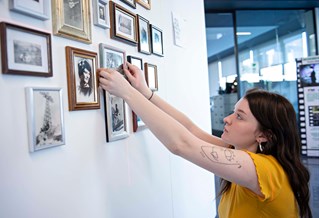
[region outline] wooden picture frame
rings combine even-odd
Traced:
[[[106,141],[110,142],[125,138],[129,136],[128,130],[127,126],[128,126],[126,118],[126,104],[123,99],[110,94],[104,90],[104,96],[105,115],[106,137]],[[100,68],[111,68],[115,69],[124,75],[123,69],[123,65],[126,60],[126,52],[123,50],[101,43],[99,44],[100,51]]]
[[[25,75],[47,77],[52,77],[52,62],[51,39],[51,34],[43,32],[12,24],[4,22],[0,22],[0,27],[2,70],[3,74],[10,74]]]
[[[100,94],[98,89],[99,85],[98,77],[96,72],[98,60],[97,59],[97,53],[76,48],[68,46],[65,48],[66,52],[67,80],[68,82],[68,95],[69,111],[79,110],[100,109]]]
[[[155,26],[151,24],[150,26],[151,32],[151,41],[152,53],[157,55],[160,56],[164,56],[163,41],[163,34],[162,30]]]
[[[150,22],[146,19],[143,17],[139,15],[137,15],[138,31],[138,51],[145,54],[151,54],[151,45]]]
[[[90,44],[92,42],[91,31],[90,0],[86,0],[70,1],[68,2],[64,0],[52,0],[52,12],[53,30],[53,34],[56,35],[76,40],[86,43]]]
[[[29,151],[32,152],[65,144],[65,139],[64,120],[63,116],[62,93],[62,88],[51,88],[29,87],[25,87],[26,95],[27,117],[28,128],[29,144]]]
[[[153,91],[158,91],[158,76],[157,65],[152,64],[148,63],[145,63],[144,65],[145,77],[148,87]]]
[[[49,1],[41,0],[43,1],[27,0],[10,0],[9,2],[9,6],[10,10],[23,14],[42,20],[48,20],[49,18],[49,6],[50,2]]]
[[[136,0],[136,2],[145,8],[149,10],[151,9],[151,0]]]
[[[93,17],[94,25],[101,27],[105,29],[110,28],[110,24],[109,19],[110,21],[109,10],[109,2],[106,0],[92,0],[93,2]]]
[[[134,0],[120,0],[123,2],[133,8],[136,9],[136,1]]]
[[[111,34],[111,38],[125,42],[134,45],[138,44],[137,43],[137,24],[136,15],[129,11],[123,7],[111,1],[110,2],[111,27],[110,32]]]

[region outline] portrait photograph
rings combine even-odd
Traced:
[[[145,54],[151,54],[151,50],[150,33],[150,28],[149,21],[143,17],[139,15],[137,15],[138,27],[138,51]]]
[[[150,26],[151,30],[151,35],[152,53],[157,55],[160,56],[164,56],[163,45],[163,35],[162,30],[155,26],[151,24]]]
[[[60,36],[76,40],[83,42],[88,43],[88,44],[92,42],[91,35],[91,29],[90,6],[90,0],[52,0],[52,11],[53,33],[55,35]]]
[[[42,88],[26,87],[27,118],[28,124],[29,146],[29,151],[32,152],[47,148],[66,144],[65,143],[64,122],[63,117],[62,94],[62,88]]]
[[[109,4],[107,0],[93,0],[93,13],[94,25],[104,28],[110,28],[109,19]]]
[[[100,108],[100,100],[98,86],[98,79],[96,74],[97,62],[97,53],[76,48],[67,46],[66,49],[67,71],[68,89],[69,111],[77,110],[98,109]]]
[[[51,77],[52,75],[51,38],[50,34],[7,23],[1,21],[0,25],[1,39],[2,67],[2,72],[6,74],[12,74],[27,75],[36,76]]]
[[[23,14],[36,18],[40,19],[41,20],[45,20],[49,19],[49,6],[50,2],[45,0],[9,0],[9,4],[10,10]]]
[[[137,42],[137,24],[136,15],[132,13],[123,7],[113,2],[110,2],[111,8],[110,7],[111,15],[111,38],[112,38],[132,44],[136,44]]]

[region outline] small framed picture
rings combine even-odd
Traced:
[[[136,2],[143,6],[145,8],[149,10],[151,9],[151,0],[136,0]]]
[[[77,0],[79,1],[71,0],[52,0],[52,12],[53,30],[53,34],[56,35],[76,40],[87,43],[92,43],[91,35],[91,31],[90,8],[90,0]]]
[[[135,0],[120,0],[131,7],[135,9],[136,8],[136,4]]]
[[[145,78],[147,83],[149,87],[152,91],[158,91],[158,79],[157,66],[149,63],[145,63],[144,65],[145,71]]]
[[[105,68],[111,68],[115,69],[124,75],[123,69],[123,65],[126,59],[126,53],[125,51],[108,45],[102,43],[101,42],[99,46],[100,50],[100,67]]]
[[[151,30],[152,53],[157,55],[160,56],[164,56],[163,45],[163,35],[162,30],[151,24],[150,26]]]
[[[26,75],[48,77],[52,77],[52,65],[51,42],[51,34],[34,30],[20,26],[3,22],[1,22],[0,25],[1,43],[2,65],[2,72],[5,74],[11,74]]]
[[[137,42],[137,24],[136,15],[128,11],[128,10],[121,6],[111,1],[110,3],[111,23],[111,38],[123,41],[135,45]]]
[[[144,129],[146,128],[146,124],[142,121],[140,117],[138,116],[132,111],[133,128],[133,132],[137,132],[139,130]]]
[[[37,18],[41,20],[45,20],[49,19],[49,1],[41,0],[10,0],[9,3],[10,10],[21,13],[27,15]]]
[[[137,57],[133,56],[127,56],[127,61],[132,64],[136,66],[141,70],[143,70],[143,62],[142,58]]]
[[[68,89],[68,93],[69,111],[79,110],[100,109],[100,95],[98,89],[99,86],[98,79],[96,72],[97,66],[97,53],[76,48],[67,46],[66,49],[66,59],[67,73]]]
[[[143,17],[139,15],[137,15],[138,29],[138,51],[145,54],[151,54],[151,50],[150,33],[150,28],[149,21]]]
[[[108,1],[106,0],[93,0],[93,13],[94,25],[104,28],[110,28],[109,21],[109,10]]]
[[[63,145],[65,144],[64,117],[63,119],[62,93],[62,88],[42,88],[26,87],[26,94],[27,118],[28,125],[29,147],[29,151],[33,152],[47,148]]]

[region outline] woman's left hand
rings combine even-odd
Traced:
[[[117,71],[113,69],[105,68],[100,68],[98,69],[97,70],[97,75],[99,75],[99,79],[100,85],[103,89],[107,91],[111,94],[115,95],[119,97],[124,98],[130,93],[130,89],[133,88],[129,83],[124,77],[124,76]]]

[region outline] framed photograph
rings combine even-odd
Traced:
[[[136,2],[143,6],[145,8],[149,10],[151,9],[151,0],[136,0]]]
[[[123,2],[133,8],[136,9],[136,4],[135,0],[120,0]]]
[[[105,115],[106,133],[106,141],[109,142],[118,140],[130,136],[127,130],[126,111],[126,105],[123,99],[110,94],[104,90]],[[126,59],[126,55],[125,51],[102,43],[98,46],[100,47],[100,67],[105,68],[111,68],[115,69],[124,75],[123,69],[123,65]]]
[[[45,20],[49,19],[49,1],[41,0],[10,0],[9,3],[10,10],[21,13],[27,15],[37,18],[41,20]]]
[[[151,30],[152,53],[160,56],[164,56],[163,45],[163,35],[162,30],[151,24],[150,26]]]
[[[137,132],[139,130],[144,129],[146,128],[146,124],[141,120],[139,116],[137,116],[132,110],[133,129],[133,132]]]
[[[127,56],[127,61],[132,64],[136,66],[141,70],[143,70],[143,62],[142,58],[137,57],[133,56]]]
[[[158,79],[157,66],[149,63],[145,63],[144,65],[145,71],[145,78],[147,83],[149,87],[152,91],[158,91]]]
[[[47,148],[63,145],[65,144],[64,117],[63,119],[62,93],[62,88],[42,88],[26,87],[26,94],[27,118],[28,125],[29,147],[29,151],[33,152]]]
[[[93,0],[93,13],[94,25],[104,28],[110,28],[109,19],[109,8],[108,1],[106,0]]]
[[[11,74],[26,75],[48,77],[52,77],[52,68],[51,35],[47,33],[34,30],[20,26],[3,22],[1,22],[0,25],[1,50],[2,64],[2,72],[5,74]]]
[[[68,89],[68,93],[69,111],[79,110],[98,109],[100,108],[100,95],[98,89],[99,86],[98,77],[96,73],[97,65],[97,53],[76,48],[67,46],[66,49],[66,59],[67,73]]]
[[[138,29],[138,51],[145,54],[151,54],[151,50],[150,33],[150,28],[149,21],[143,17],[139,15],[137,15]]]
[[[83,42],[88,43],[92,43],[91,34],[90,7],[90,0],[52,0],[52,12],[53,30],[53,34],[56,35],[69,38]]]
[[[111,1],[110,2],[111,26],[111,38],[126,42],[135,45],[137,42],[137,24],[136,15],[130,12],[123,7]]]

